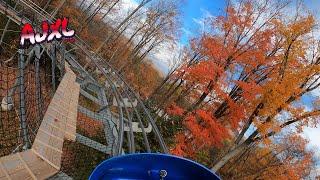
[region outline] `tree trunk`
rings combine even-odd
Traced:
[[[165,99],[168,100],[170,99],[168,98],[172,98],[171,97],[179,88],[182,84],[183,84],[184,80],[181,80],[179,84],[167,95]]]
[[[263,103],[259,103],[259,104],[255,109],[254,111],[248,119],[246,123],[243,127],[240,133],[236,139],[235,143],[236,145],[240,143],[241,139],[245,136],[244,135],[247,131],[252,123],[254,118],[258,115],[259,111],[263,106]]]
[[[216,172],[220,169],[231,159],[238,155],[246,149],[252,142],[251,140],[246,140],[246,141],[241,144],[242,145],[237,146],[229,152],[222,157],[211,169],[212,171]]]
[[[213,87],[213,83],[212,79],[209,83],[209,85],[207,87],[208,91],[207,89],[207,92],[203,92],[202,94],[196,103],[195,103],[189,108],[188,109],[185,113],[186,114],[190,112],[191,112],[199,107],[199,106],[206,98],[212,90],[214,86]]]
[[[178,103],[182,102],[183,98],[188,97],[188,96],[191,92],[191,91],[193,88],[194,87],[190,85],[187,89],[183,90],[175,101],[176,104],[180,104]]]
[[[169,73],[161,83],[162,84],[158,85],[148,98],[148,99],[152,99],[155,94],[158,94],[159,90],[160,91],[170,78],[173,73],[170,73],[170,75]]]
[[[105,20],[104,19],[114,7],[120,0],[116,0],[118,1],[115,1],[112,5],[107,11],[101,18],[101,20]]]
[[[111,39],[112,37],[113,39],[114,33],[115,35],[117,31],[128,21],[129,21],[130,18],[139,10],[145,5],[151,1],[152,0],[144,0],[146,1],[142,1],[128,16],[115,28],[113,30],[105,39],[101,44],[95,51],[96,53],[100,53],[100,52],[106,43],[107,44]]]

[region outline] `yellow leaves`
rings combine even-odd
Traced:
[[[301,113],[301,115],[295,117],[298,119],[300,119],[300,121],[302,126],[317,127],[317,126],[320,122],[320,110],[318,109],[316,109],[310,112]]]
[[[300,17],[296,20],[289,21],[289,23],[286,23],[280,20],[273,20],[272,22],[275,27],[275,31],[278,32],[276,36],[278,39],[282,39],[281,45],[283,49],[283,53],[279,54],[282,58],[281,57],[280,61],[287,61],[289,67],[293,67],[298,64],[301,63],[301,59],[305,60],[306,59],[307,49],[310,43],[310,38],[311,40],[310,34],[313,29],[315,25],[314,17],[310,15],[305,17]]]
[[[259,133],[259,136],[263,137],[263,140],[266,143],[268,143],[269,139],[268,141],[269,138],[264,138],[265,137],[269,134],[268,133],[274,132],[276,133],[280,132],[282,128],[281,129],[280,124],[273,119],[272,119],[268,122],[264,122],[254,121],[255,126],[256,126]]]
[[[272,146],[273,145],[269,145],[271,146],[266,146],[262,148],[257,150],[257,156],[263,156],[261,157],[266,156],[271,153],[272,153],[273,149],[268,147]]]
[[[295,34],[298,35],[302,35],[307,33],[310,32],[313,27],[314,27],[315,23],[314,17],[311,15],[310,15],[306,17],[301,19],[301,20],[294,22],[296,23],[291,24],[288,26],[289,30],[293,36]]]
[[[274,20],[272,21],[273,23],[277,28],[280,34],[284,36],[287,40],[288,43],[294,39],[297,39],[298,37],[306,34],[310,32],[315,25],[315,21],[313,16],[311,15],[310,15],[306,17],[301,17],[300,19],[293,21],[292,21],[288,24],[283,23],[283,22],[278,20]]]
[[[272,144],[271,140],[268,138],[264,138],[262,141],[264,145],[268,146],[268,145]]]
[[[282,109],[286,109],[292,102],[288,102],[289,97],[290,98],[298,98],[298,95],[303,92],[304,89],[300,88],[301,85],[310,74],[310,72],[302,67],[302,69],[288,70],[285,75],[283,79],[280,80],[276,77],[270,81],[263,87],[262,94],[262,98],[264,102],[265,108],[261,111],[261,115],[265,115],[266,116],[274,113],[278,113],[276,111],[280,106]]]
[[[312,155],[315,153],[306,150],[306,140],[301,137],[297,135],[286,135],[279,139],[278,139],[277,143],[273,143],[269,140],[266,140],[264,144],[253,147],[248,150],[245,155],[234,158],[231,163],[227,164],[225,168],[222,169],[221,174],[225,175],[228,171],[230,176],[223,176],[224,179],[277,179],[282,180],[302,179],[307,176],[309,172],[313,167]],[[232,169],[232,171],[228,170]]]

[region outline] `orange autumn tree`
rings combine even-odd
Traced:
[[[219,158],[215,159],[213,170],[217,171],[231,159],[240,154],[253,144],[262,143],[266,145],[272,144],[271,138],[285,128],[292,130],[293,124],[299,129],[303,126],[308,125],[312,126],[318,123],[320,114],[318,106],[313,106],[309,112],[297,105],[303,95],[309,95],[319,87],[320,58],[315,40],[312,35],[315,25],[313,16],[297,8],[295,15],[285,16],[288,5],[287,1],[254,1],[246,0],[234,4],[229,2],[226,9],[226,14],[209,20],[211,29],[206,32],[199,38],[193,41],[192,47],[202,58],[191,65],[187,63],[178,70],[174,76],[183,79],[183,87],[193,86],[193,90],[187,99],[192,105],[179,107],[171,106],[179,110],[181,116],[184,120],[185,130],[175,136],[177,143],[172,152],[179,155],[194,157],[195,153],[203,150],[207,151],[212,147],[221,147],[226,141],[232,144]],[[169,109],[170,114],[174,114],[176,110]],[[320,97],[312,97],[313,101]]]
[[[230,165],[229,165],[220,170],[224,172],[223,179],[284,179],[282,180],[291,179],[303,179],[308,177],[314,165],[313,157],[314,153],[313,151],[307,149],[307,145],[308,141],[299,135],[294,134],[290,135],[282,135],[282,137],[277,137],[276,139],[277,143],[269,146],[254,146],[248,149],[244,154],[240,155],[246,158],[237,157],[232,159]]]

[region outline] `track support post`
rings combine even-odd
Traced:
[[[28,136],[28,132],[26,118],[26,113],[25,94],[24,75],[24,71],[25,67],[24,62],[25,57],[24,56],[24,51],[23,49],[19,49],[18,51],[19,55],[18,61],[19,77],[19,102],[20,100],[19,107],[20,121],[21,133],[23,141],[24,146],[23,147],[24,150],[30,148],[30,142]]]

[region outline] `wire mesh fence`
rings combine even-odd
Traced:
[[[29,59],[27,54],[21,54],[22,59],[16,58],[12,64],[8,66],[9,65],[2,64],[0,68],[0,98],[1,102],[0,117],[0,155],[3,156],[26,149],[30,147],[34,139],[46,109],[54,92],[54,88],[50,87],[51,81],[48,69],[45,61],[38,63],[30,58]],[[22,60],[25,66],[21,66]]]

